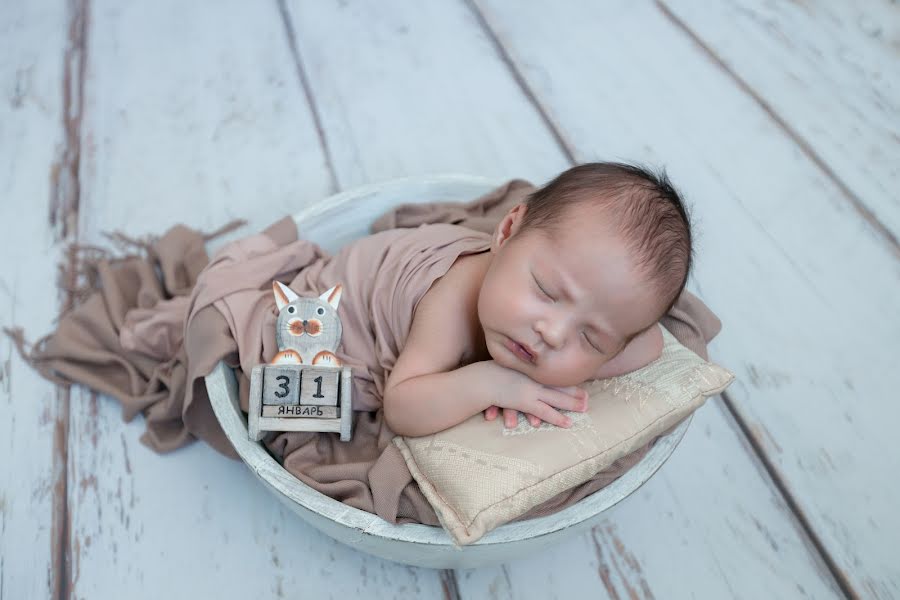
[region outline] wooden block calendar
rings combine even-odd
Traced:
[[[340,433],[342,441],[349,441],[352,433],[352,401],[351,370],[346,367],[323,367],[311,365],[258,365],[252,371],[249,398],[248,429],[251,440],[260,441],[268,431],[319,431]]]
[[[270,364],[258,365],[252,369],[249,401],[248,434],[253,441],[260,441],[267,431],[308,431],[340,433],[341,441],[350,441],[352,433],[351,369],[344,366],[336,354],[342,331],[341,321],[337,313],[343,287],[338,283],[317,298],[302,298],[287,286],[278,281],[273,281],[273,292],[278,314],[275,329],[276,342],[279,350]]]

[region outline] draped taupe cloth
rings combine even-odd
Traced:
[[[126,421],[143,413],[147,429],[142,440],[157,452],[168,452],[199,437],[227,456],[237,457],[214,416],[203,379],[221,359],[237,370],[242,406],[246,411],[250,369],[275,355],[274,328],[276,317],[270,282],[277,278],[302,295],[319,293],[341,281],[346,287],[339,307],[344,333],[338,354],[354,371],[354,439],[344,444],[332,433],[284,433],[271,436],[265,444],[290,472],[318,491],[354,507],[377,514],[389,522],[439,524],[436,515],[415,484],[382,417],[381,400],[385,381],[404,343],[417,302],[459,255],[487,249],[490,234],[505,212],[534,189],[527,181],[515,180],[472,202],[400,206],[374,222],[371,235],[330,256],[312,242],[299,239],[292,219],[284,218],[260,233],[231,242],[208,260],[203,234],[177,224],[149,246],[148,256],[96,260],[96,291],[62,318],[55,332],[36,343],[28,359],[46,376],[60,382],[82,384],[120,400]],[[706,344],[720,331],[721,323],[701,301],[686,291],[661,323],[683,344],[706,359]],[[645,455],[651,444],[618,461],[589,481],[532,509],[520,519],[552,514],[614,481]]]

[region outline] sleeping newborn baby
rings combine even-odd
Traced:
[[[663,343],[659,322],[683,291],[691,266],[692,245],[689,221],[680,197],[663,174],[659,177],[638,167],[613,163],[592,163],[571,168],[507,212],[483,251],[461,254],[417,303],[409,333],[384,387],[384,416],[391,429],[399,435],[420,436],[446,429],[484,411],[486,419],[495,419],[501,409],[506,426],[514,427],[521,411],[535,427],[543,421],[563,427],[571,426],[571,420],[559,410],[587,411],[587,394],[577,386],[590,380],[620,375],[645,366],[661,355]]]

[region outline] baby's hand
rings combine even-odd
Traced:
[[[513,428],[517,426],[519,411],[512,409],[502,409],[504,417],[504,426],[508,428]],[[493,420],[497,417],[501,410],[499,406],[493,405],[484,411],[484,416],[486,420]],[[539,427],[542,421],[534,415],[527,413],[525,413],[527,419],[533,427]]]
[[[500,366],[493,361],[489,362],[488,380],[495,385],[496,405],[490,407],[484,411],[485,419],[494,420],[502,407],[505,427],[512,428],[516,426],[519,412],[524,412],[532,426],[537,427],[543,421],[566,428],[571,426],[571,419],[561,414],[557,409],[571,410],[582,412],[587,411],[587,393],[579,388],[574,386],[564,388],[541,385],[520,372]]]
[[[504,426],[511,429],[516,427],[518,423],[518,415],[520,411],[514,409],[501,409],[499,406],[493,405],[484,411],[485,420],[494,420],[499,414],[501,410],[503,411],[504,422]],[[523,413],[531,425],[536,428],[540,426],[542,422],[541,419],[529,413]],[[585,412],[586,408],[579,411]]]

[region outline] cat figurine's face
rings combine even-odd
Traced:
[[[280,351],[295,350],[303,359],[304,363],[309,364],[316,355],[324,351],[331,353],[335,352],[340,342],[342,331],[341,322],[337,312],[342,292],[341,284],[336,285],[317,298],[300,297],[292,289],[275,280],[272,287],[279,312],[276,324],[276,341]]]

